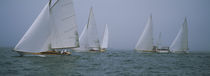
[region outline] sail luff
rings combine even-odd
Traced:
[[[153,29],[152,18],[152,14],[149,18],[147,23],[142,34],[139,39],[136,45],[135,50],[146,50],[150,51],[153,50]]]
[[[32,52],[36,53],[39,52],[48,51],[48,47],[45,47],[49,44],[48,40],[49,42],[50,29],[50,25],[48,24],[49,22],[49,3],[47,3],[40,13],[31,26],[24,35],[18,43],[14,49],[15,51],[28,52]]]

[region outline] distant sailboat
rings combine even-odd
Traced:
[[[80,47],[78,48],[72,49],[78,52],[82,52],[93,51],[99,51],[100,49],[100,45],[98,36],[96,24],[93,12],[92,7],[91,7],[88,20],[88,24],[86,25],[85,26],[80,37],[80,42],[79,40],[80,44]]]
[[[157,47],[156,52],[159,53],[169,53],[169,47],[166,47],[162,46],[161,41],[162,43],[161,39],[162,35],[160,31],[159,38],[157,43]]]
[[[93,9],[91,6],[90,13],[88,21],[88,27],[87,25],[88,31],[88,44],[90,51],[99,51],[100,49],[100,45],[98,36],[96,23],[95,18],[93,13]]]
[[[178,33],[176,37],[172,43],[170,47],[170,51],[174,53],[187,53],[188,51],[187,52],[188,48],[188,27],[187,20],[185,17],[184,23],[183,23],[181,28]]]
[[[106,24],[103,36],[103,38],[101,46],[101,50],[102,52],[106,50],[108,48],[108,44],[109,36],[108,28],[107,24]]]
[[[141,36],[138,41],[136,45],[135,50],[142,52],[155,52],[154,48],[153,39],[153,29],[152,18],[152,14],[149,18],[147,23]]]
[[[54,50],[63,49],[69,49],[77,47],[79,47],[78,38],[77,25],[76,25],[74,8],[73,7],[73,1],[71,0],[57,0],[52,7],[50,7],[51,3],[51,0],[50,1],[50,2],[46,4],[39,15],[31,26],[18,43],[14,49],[16,51],[22,55],[25,54],[45,55],[68,55],[71,53],[69,52],[63,52],[61,53]]]

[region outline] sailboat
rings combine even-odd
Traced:
[[[99,51],[103,52],[108,48],[108,44],[109,36],[108,28],[107,24],[106,24],[104,32],[101,46],[101,50]]]
[[[73,4],[73,0],[57,0],[51,7],[51,0],[44,6],[44,7],[41,12],[35,20],[31,26],[24,35],[15,47],[14,50],[15,51],[19,53],[21,55],[29,54],[36,55],[70,55],[71,53],[67,51],[63,51],[64,50],[79,47],[78,35],[74,9]],[[61,50],[63,50],[62,51],[58,51]]]
[[[152,14],[149,18],[147,23],[142,34],[139,39],[136,45],[135,50],[142,52],[155,52],[155,47],[153,43],[153,29],[152,18]]]
[[[172,43],[170,47],[170,51],[173,53],[188,53],[187,49],[188,50],[189,49],[188,46],[188,28],[187,19],[185,18],[184,22],[181,27],[176,37]]]
[[[156,52],[159,53],[169,53],[169,47],[163,46],[162,47],[161,40],[162,35],[161,32],[160,32],[157,44],[157,47]]]
[[[92,8],[91,6],[88,20],[87,26],[86,24],[83,30],[79,39],[80,45],[80,47],[78,48],[72,49],[78,52],[82,52],[95,51],[100,51],[100,45],[98,36],[96,24]]]

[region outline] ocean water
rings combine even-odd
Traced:
[[[50,56],[44,57],[32,56],[18,57],[17,53],[12,51],[11,52],[12,48],[0,48],[0,76],[210,76],[210,53],[201,53],[179,54],[156,54],[152,53],[144,54],[136,52],[133,50],[109,50],[103,53],[80,53],[72,52],[74,53],[70,56]]]

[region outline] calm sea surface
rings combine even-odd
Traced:
[[[210,76],[210,53],[201,53],[179,54],[144,54],[136,52],[132,50],[108,50],[107,52],[101,53],[77,53],[73,52],[73,55],[69,56],[56,56],[42,57],[34,56],[16,57],[19,55],[15,52],[11,51],[12,48],[0,48],[0,76]]]

